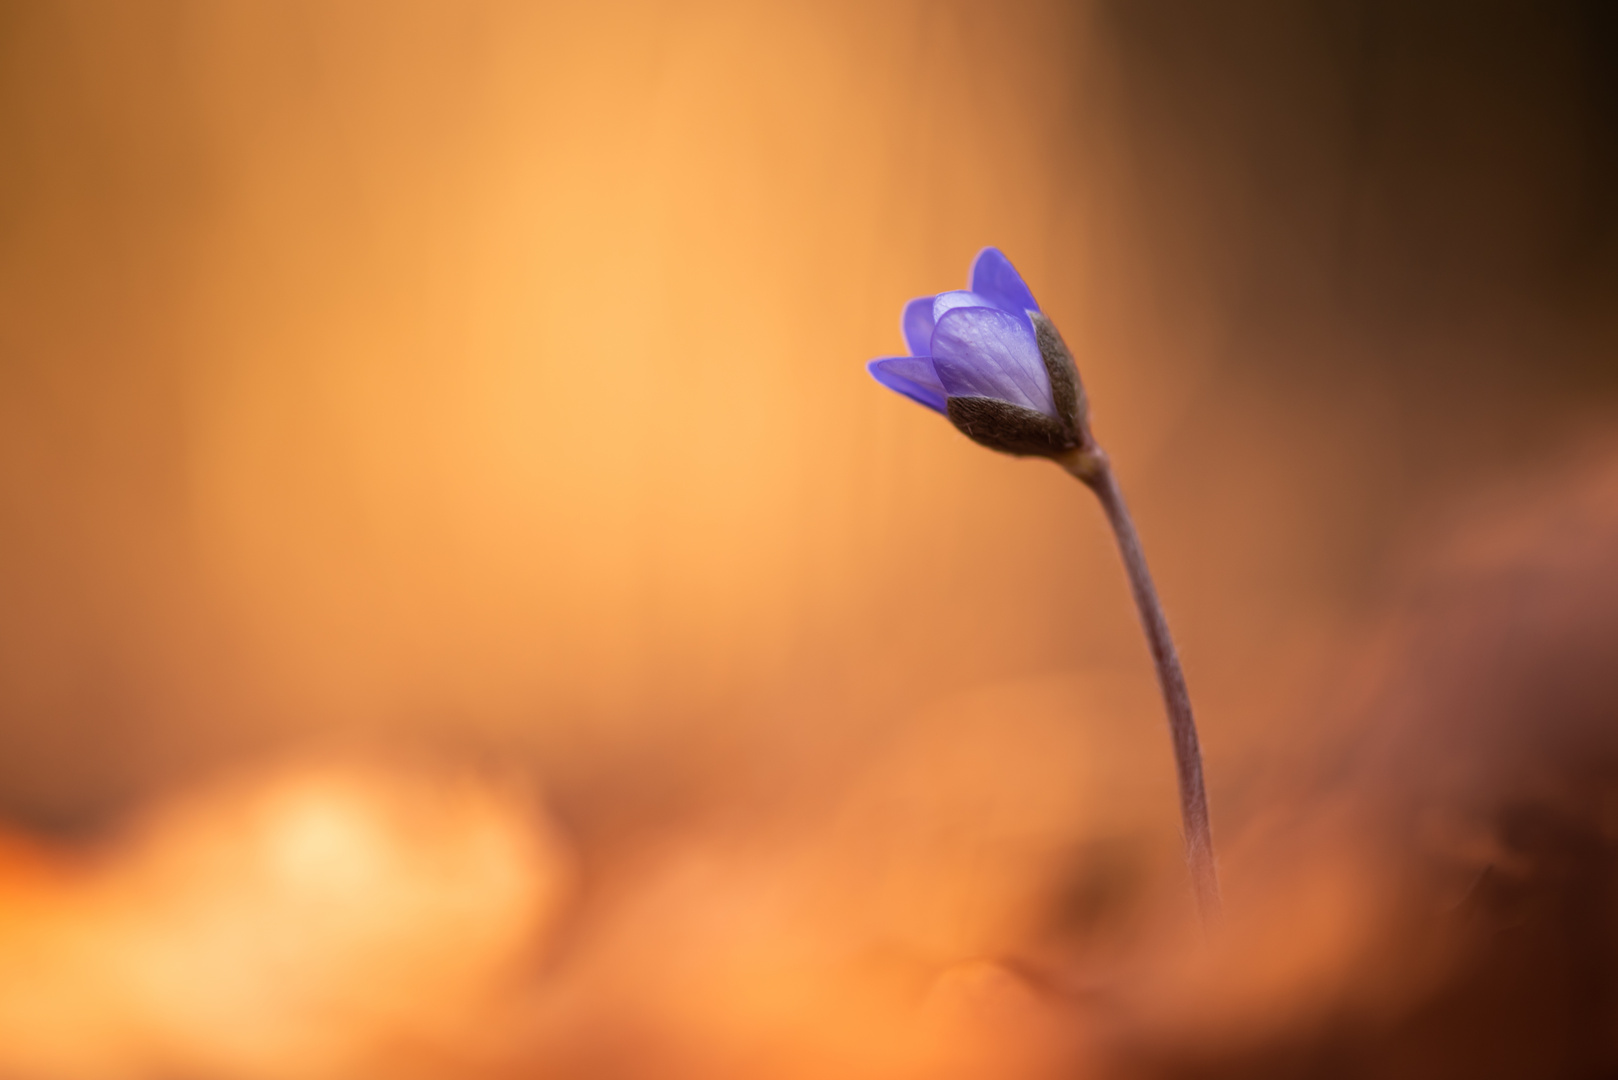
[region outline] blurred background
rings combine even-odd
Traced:
[[[1315,1076],[1327,1050],[1345,1076],[1376,1075],[1393,1032],[1449,1008],[1464,1033],[1522,1002],[1453,1003],[1473,938],[1407,964],[1412,911],[1482,908],[1486,940],[1539,905],[1584,936],[1526,944],[1507,984],[1560,987],[1511,1040],[1572,1077],[1614,1067],[1613,787],[1605,773],[1618,665],[1618,10],[1596,0],[841,2],[0,2],[0,805],[10,834],[0,858],[0,1073],[19,1076],[956,1075],[1218,1073]],[[1097,507],[1058,469],[990,454],[867,378],[864,360],[897,352],[903,301],[956,286],[983,245],[1005,250],[1070,343],[1145,538],[1197,699],[1237,944],[1199,946],[1182,896],[1168,744],[1126,587]],[[1447,1020],[1410,1037],[1403,1061],[1450,1062]],[[1581,915],[1532,898],[1600,895]]]

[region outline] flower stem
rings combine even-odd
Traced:
[[[1149,570],[1139,537],[1105,452],[1092,443],[1055,459],[1096,494],[1112,527],[1156,668],[1168,719],[1175,757],[1187,860],[1198,907],[1205,926],[1220,913],[1220,897],[1199,742],[1184,675]]]

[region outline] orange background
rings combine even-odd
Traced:
[[[19,828],[98,836],[168,792],[290,755],[492,763],[532,781],[581,838],[655,831],[709,815],[735,822],[835,819],[816,842],[853,845],[871,805],[1026,837],[1042,853],[1114,814],[1160,839],[1172,833],[1167,739],[1115,552],[1090,496],[1050,465],[994,456],[867,378],[864,360],[901,351],[898,312],[909,297],[959,286],[979,247],[1006,250],[1071,345],[1143,533],[1200,709],[1218,830],[1238,838],[1347,680],[1340,644],[1373,614],[1403,550],[1465,494],[1563,459],[1611,426],[1614,329],[1606,161],[1589,155],[1572,39],[1479,16],[1478,31],[1358,63],[1353,28],[1283,3],[1178,13],[1158,4],[861,2],[691,3],[161,2],[0,5],[0,803]],[[977,886],[920,934],[950,956],[976,933]],[[970,858],[928,854],[915,881],[979,881]],[[1393,40],[1424,42],[1416,15],[1391,14]]]

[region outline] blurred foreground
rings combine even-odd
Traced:
[[[1229,915],[1204,938],[1193,925],[1154,719],[1127,690],[1079,676],[1009,686],[928,717],[819,799],[809,817],[722,814],[648,839],[559,829],[524,784],[471,767],[289,762],[174,795],[93,848],[11,836],[0,865],[0,1073],[34,1077],[673,1077],[1440,1077],[1605,1076],[1618,1062],[1618,586],[1618,457],[1607,457],[1461,517],[1454,538],[1411,565],[1409,589],[1371,641],[1346,642],[1326,710],[1306,714],[1284,778],[1269,781],[1265,810],[1222,835]]]

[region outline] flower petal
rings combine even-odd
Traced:
[[[879,383],[937,412],[946,413],[946,397],[944,389],[938,378],[931,360],[923,356],[879,358],[866,364],[868,371]]]
[[[987,397],[1020,405],[1056,418],[1056,414],[1048,375],[1031,324],[1026,316],[1016,316],[995,308],[966,307],[950,310],[939,320],[934,332],[932,364],[938,379],[949,397],[970,396]]]
[[[927,296],[912,300],[905,307],[901,321],[901,328],[908,347],[912,356],[925,357],[930,355],[930,343],[935,323],[933,311],[935,297]]]
[[[992,308],[997,306],[988,298],[969,291],[952,291],[939,294],[934,298],[931,313],[935,328],[937,323],[948,311],[964,307]]]
[[[980,251],[973,263],[970,275],[971,291],[987,298],[992,306],[1019,316],[1030,310],[1041,310],[1030,291],[1008,259],[996,248],[988,247]]]

